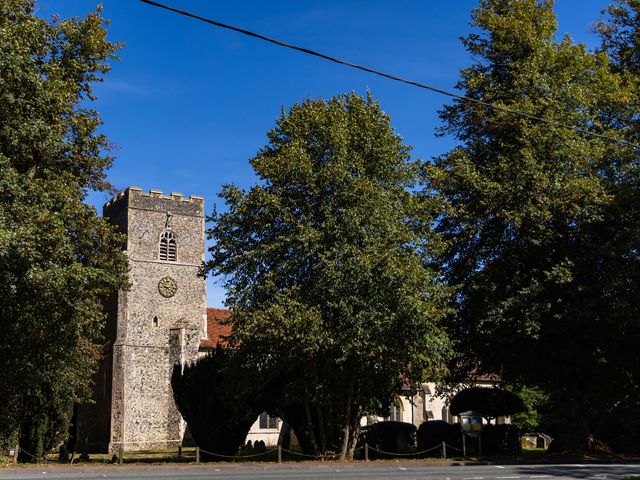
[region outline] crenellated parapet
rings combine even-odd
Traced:
[[[164,195],[161,190],[152,189],[148,192],[144,192],[140,187],[129,187],[119,193],[105,204],[103,208],[103,216],[113,218],[121,209],[130,208],[147,209],[153,211],[169,211],[173,213],[198,216],[204,217],[204,200],[203,196],[191,195],[184,197],[181,193],[173,192],[169,195]]]

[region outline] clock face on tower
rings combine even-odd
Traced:
[[[161,279],[158,284],[158,290],[161,295],[166,298],[169,298],[175,295],[178,287],[176,282],[172,277],[166,276]]]

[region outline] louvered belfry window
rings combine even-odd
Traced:
[[[162,233],[160,238],[159,251],[159,259],[169,261],[176,261],[177,257],[177,245],[176,238],[175,234],[171,231],[166,231]]]

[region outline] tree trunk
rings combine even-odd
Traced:
[[[549,446],[547,453],[552,454],[562,454],[589,453],[591,449],[590,444],[590,438],[588,431],[583,429],[576,429],[566,426],[561,429],[556,437],[552,441]]]
[[[357,410],[355,417],[354,415],[354,420],[353,427],[351,431],[351,438],[350,442],[351,442],[349,450],[349,459],[353,459],[354,457],[356,444],[359,433],[360,427],[360,419],[362,412],[362,408],[360,405]]]
[[[558,434],[552,441],[548,449],[548,453],[553,454],[581,454],[585,453],[608,454],[613,453],[605,444],[596,440],[590,433],[587,420],[584,414],[583,402],[579,400],[573,399],[566,402],[566,408],[565,422]]]
[[[334,411],[334,406],[333,402],[328,402],[328,407],[327,405],[328,411],[326,416],[327,422],[327,427],[326,434],[328,435],[327,444],[331,446],[336,445],[339,440],[336,436],[336,429]]]
[[[307,394],[304,403],[305,412],[307,421],[307,425],[309,440],[310,440],[314,455],[318,455],[319,453],[317,440],[316,440],[314,423],[311,415],[311,411],[309,402],[308,393]]]
[[[351,409],[354,387],[355,381],[352,379],[349,384],[348,389],[345,407],[345,413],[343,426],[342,433],[342,446],[339,461],[345,461],[348,450],[351,430]]]
[[[327,449],[324,419],[325,418],[319,405],[316,405],[317,419],[318,428],[320,439],[320,446],[321,452],[325,453]]]

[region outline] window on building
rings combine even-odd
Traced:
[[[277,417],[274,417],[270,416],[265,412],[263,412],[260,416],[259,421],[259,425],[260,429],[276,429],[277,427]]]
[[[385,420],[390,421],[402,421],[402,406],[398,399],[397,399],[391,404],[389,414],[385,419]]]
[[[451,423],[451,416],[449,410],[449,408],[445,406],[446,407],[443,407],[441,412],[442,416],[442,420],[448,423]]]
[[[177,243],[175,233],[171,231],[167,230],[162,233],[160,238],[159,251],[159,260],[173,261],[175,262],[177,258]]]
[[[153,325],[154,327],[158,327],[158,318],[156,315],[153,319]]]

